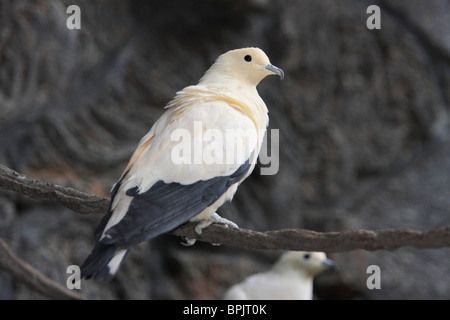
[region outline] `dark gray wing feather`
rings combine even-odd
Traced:
[[[201,180],[189,185],[184,185],[177,183],[165,183],[161,181],[156,182],[147,192],[139,193],[138,187],[132,188],[126,191],[126,194],[133,197],[129,208],[123,219],[117,224],[107,230],[104,238],[100,241],[105,244],[113,244],[119,247],[128,247],[153,238],[163,233],[168,232],[185,223],[218,200],[228,189],[232,185],[242,180],[249,170],[251,166],[250,161],[248,160],[229,176],[221,176],[206,180]]]

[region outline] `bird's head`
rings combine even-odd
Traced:
[[[333,261],[327,258],[325,253],[321,252],[289,251],[282,255],[276,265],[280,268],[287,268],[293,270],[298,271],[312,277],[329,268],[334,267]]]
[[[229,51],[219,56],[215,62],[205,74],[199,83],[219,83],[226,78],[251,85],[256,87],[262,79],[269,75],[278,75],[282,79],[284,78],[284,74],[283,70],[271,64],[266,54],[260,48],[243,48]]]

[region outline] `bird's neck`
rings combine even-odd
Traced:
[[[210,81],[201,81],[198,85],[185,88],[185,89],[178,94],[180,97],[184,95],[189,95],[191,91],[202,97],[201,101],[214,100],[221,100],[227,102],[233,107],[247,116],[254,122],[255,126],[258,130],[266,130],[268,123],[268,110],[264,102],[259,95],[255,86],[251,86],[237,81],[226,82]]]
[[[225,73],[219,77],[215,76],[210,76],[207,72],[204,77],[200,81],[197,85],[209,88],[215,88],[216,90],[234,92],[238,92],[246,94],[258,94],[256,88],[256,84],[249,82],[250,81],[239,80],[232,76],[229,76]]]
[[[301,278],[306,280],[310,278],[312,282],[313,275],[302,269],[296,268],[288,264],[278,262],[280,263],[277,263],[273,266],[272,271],[279,274],[288,274],[291,276],[295,275],[296,277]]]

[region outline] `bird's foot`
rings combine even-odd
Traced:
[[[216,223],[220,223],[224,224],[233,228],[239,228],[237,224],[229,220],[222,217],[216,213],[212,213],[208,220],[201,221],[195,228],[195,231],[197,235],[201,235],[204,229],[210,226],[211,224]],[[181,242],[182,245],[187,246],[191,246],[195,244],[196,243],[196,239],[186,238],[188,237],[182,237],[183,242]],[[211,244],[215,246],[220,246],[220,244],[213,244],[215,243]]]
[[[214,223],[221,223],[234,228],[239,228],[237,224],[229,220],[222,217],[216,213],[212,213],[209,219],[201,222],[197,224],[196,228],[195,226],[195,231],[197,235],[201,235],[203,230],[209,226]]]
[[[182,241],[183,240],[181,243],[182,245],[188,247],[186,246],[191,246],[195,244],[196,243],[196,239],[186,238],[188,237],[182,237]]]

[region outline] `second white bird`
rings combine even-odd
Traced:
[[[290,251],[282,255],[280,258],[269,271],[252,275],[240,283],[233,286],[226,292],[225,299],[230,300],[311,300],[313,297],[313,280],[316,275],[325,270],[334,266],[334,263],[326,257],[325,253],[321,252],[312,252]]]

